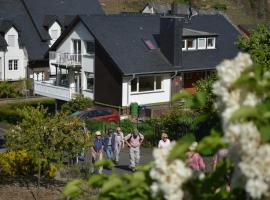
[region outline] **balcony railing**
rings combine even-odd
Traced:
[[[72,99],[76,96],[76,92],[75,92],[74,88],[70,88],[61,86],[55,86],[52,81],[45,81],[41,82],[39,81],[35,81],[34,84],[34,90],[35,94],[42,95],[40,96],[45,96],[57,99],[66,101],[70,101]]]
[[[51,63],[59,65],[72,66],[81,66],[82,62],[82,54],[76,54],[66,53],[62,53],[51,51],[49,54],[49,58],[51,62]]]

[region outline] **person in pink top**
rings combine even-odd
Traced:
[[[189,167],[196,171],[201,171],[205,170],[205,164],[202,157],[201,157],[199,153],[196,152],[196,149],[198,144],[197,142],[193,142],[191,146],[189,147],[189,151],[187,153],[187,163]]]
[[[170,145],[170,140],[168,139],[168,135],[166,133],[162,133],[161,139],[158,144],[158,148],[163,148],[169,145]]]

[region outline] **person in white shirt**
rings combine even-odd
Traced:
[[[116,131],[114,134],[114,138],[115,140],[113,148],[114,152],[114,158],[115,164],[118,164],[119,162],[120,153],[122,148],[124,148],[124,136],[123,132],[122,132],[120,127],[118,127],[117,126]]]
[[[158,148],[163,148],[169,145],[170,144],[170,140],[168,139],[168,135],[166,133],[162,133],[161,139],[158,144]]]

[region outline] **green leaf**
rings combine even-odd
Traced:
[[[122,185],[122,183],[120,177],[119,177],[115,175],[111,175],[106,183],[102,186],[101,191],[101,193],[107,193],[114,189],[115,188]]]
[[[64,195],[65,196],[70,198],[74,198],[77,197],[82,194],[82,192],[79,186],[84,182],[81,180],[75,179],[77,180],[74,180],[68,183],[64,189],[63,193]]]
[[[217,150],[225,146],[223,139],[217,132],[212,131],[211,135],[203,138],[201,141],[198,146],[198,151],[201,155],[206,156],[212,155],[216,153]]]
[[[256,107],[248,106],[243,106],[241,107],[233,113],[230,120],[233,121],[241,119],[244,120],[251,118],[255,118],[259,117],[259,115]]]
[[[262,141],[265,143],[270,141],[270,125],[266,125],[268,126],[264,126],[259,129],[261,136]]]
[[[193,95],[189,92],[187,91],[184,91],[180,92],[173,96],[172,101],[174,102],[185,99],[189,98]]]
[[[100,160],[101,161],[97,161],[95,164],[96,168],[97,167],[103,166],[114,167],[114,163],[110,160]]]
[[[195,139],[194,135],[190,134],[189,134],[185,136],[178,141],[173,149],[171,150],[169,158],[169,161],[171,161],[175,159],[185,159],[186,155],[185,155],[189,147],[195,140]]]

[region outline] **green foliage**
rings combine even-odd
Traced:
[[[52,112],[54,111],[54,106],[55,100],[49,100],[45,99],[47,100],[32,101],[20,103],[14,103],[3,105],[0,106],[0,121],[5,121],[11,124],[16,124],[22,120],[22,117],[19,111],[17,111],[27,106],[30,107],[37,107],[40,105],[41,105],[49,111]]]
[[[23,80],[19,80],[21,81],[12,82],[4,81],[0,82],[0,98],[13,98],[23,96],[23,90],[25,87],[25,81]]]
[[[121,121],[120,124],[122,130],[124,134],[128,134],[132,132],[136,126],[136,124],[130,120],[129,119],[125,119]]]
[[[99,190],[98,196],[97,198],[101,200],[109,199],[112,200],[125,200],[130,199],[141,200],[146,199],[144,200],[149,200],[153,199],[151,193],[150,186],[151,180],[149,176],[149,171],[152,167],[151,166],[141,168],[141,171],[131,174],[127,174],[117,175],[114,173],[110,176],[105,174],[95,175],[90,178],[88,182],[85,182],[81,180],[76,180],[71,182],[65,187],[64,192],[65,196],[72,199],[76,199],[81,196],[87,197],[91,197],[91,196],[95,190]],[[88,188],[88,190],[83,190],[80,188]],[[161,199],[159,198],[155,198],[156,200]]]
[[[13,127],[7,132],[5,136],[7,149],[14,151],[25,150],[28,152],[28,156],[33,160],[37,160],[40,167],[42,161],[46,161],[48,163],[53,159],[59,161],[68,160],[72,158],[81,153],[84,146],[88,144],[88,141],[85,141],[84,133],[80,127],[83,126],[81,122],[76,119],[68,119],[66,115],[62,113],[58,113],[54,116],[48,114],[46,109],[41,106],[36,107],[38,108],[26,107],[19,112],[23,119],[19,124]]]
[[[224,147],[225,147],[224,141],[223,140],[219,133],[218,133],[213,130],[210,136],[207,136],[202,139],[199,144],[197,149],[199,153],[203,156],[206,156],[213,155],[220,149]]]
[[[217,3],[212,7],[215,8],[217,10],[226,11],[227,9],[227,5],[224,3]]]
[[[84,109],[89,108],[93,106],[93,103],[91,99],[90,98],[86,98],[82,96],[77,96],[76,98],[62,105],[61,110],[63,112],[67,114],[68,115],[74,113],[74,112],[84,110]]]
[[[270,64],[270,32],[265,25],[258,25],[256,29],[252,30],[249,37],[243,37],[238,39],[237,43],[238,47],[251,54],[252,60],[256,63],[260,65],[264,66],[265,69],[269,70]]]

